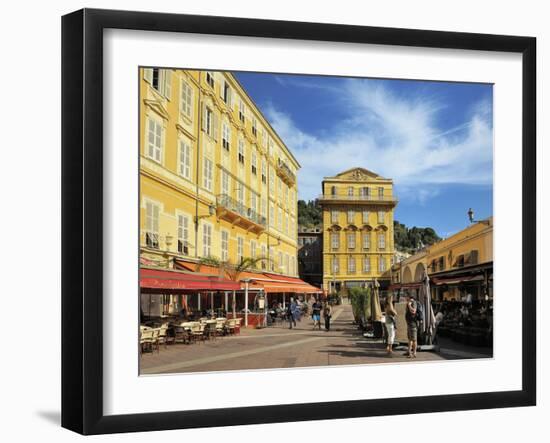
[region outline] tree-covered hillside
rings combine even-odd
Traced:
[[[396,249],[403,252],[412,253],[420,247],[433,244],[441,239],[437,234],[433,228],[429,227],[422,228],[416,226],[409,228],[395,219],[394,224],[394,243]],[[322,225],[322,210],[317,200],[309,200],[311,201],[298,200],[298,225],[310,228]]]
[[[322,209],[317,200],[303,201],[305,200],[298,200],[298,225],[305,227],[310,228],[322,225]]]

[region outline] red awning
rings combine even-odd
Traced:
[[[210,290],[221,291],[225,290],[229,291],[240,289],[240,283],[214,276],[196,273],[192,274],[175,271],[140,268],[140,288],[154,290],[171,290],[175,291],[190,290]]]
[[[268,273],[257,274],[249,273],[252,274],[246,278],[251,278],[253,287],[260,287],[267,293],[322,293],[321,289],[311,285],[296,277],[284,276]]]
[[[267,293],[280,293],[284,292],[291,293],[321,293],[322,290],[305,282],[299,278],[295,277],[285,276],[271,273],[253,272],[246,271],[240,273],[239,280],[250,279],[249,289],[254,290],[262,290]],[[195,263],[182,260],[176,260],[175,264],[178,269],[189,271],[196,273],[198,271],[203,274],[219,276],[220,272],[219,268],[214,266],[204,264],[198,265]],[[241,283],[240,289],[244,289],[244,283]],[[227,271],[224,277],[228,277]]]

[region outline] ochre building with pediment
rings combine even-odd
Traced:
[[[391,279],[391,267],[394,254],[394,232],[393,228],[394,210],[397,204],[397,199],[393,192],[393,181],[361,167],[355,167],[331,177],[325,177],[322,183],[322,194],[319,198],[323,209],[323,286],[329,293],[348,289],[352,287],[364,287],[378,280],[383,290],[389,286]]]

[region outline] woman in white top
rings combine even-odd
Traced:
[[[393,352],[393,345],[395,337],[396,322],[396,318],[397,314],[394,308],[393,303],[392,295],[388,295],[386,304],[385,309],[385,325],[387,332],[387,346],[386,351],[390,356]]]

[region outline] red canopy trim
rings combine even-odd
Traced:
[[[140,268],[140,287],[143,289],[159,290],[160,289],[176,291],[187,290],[214,290],[218,291],[229,290],[240,290],[240,283],[214,276],[195,274],[191,274],[168,270],[161,270]]]

